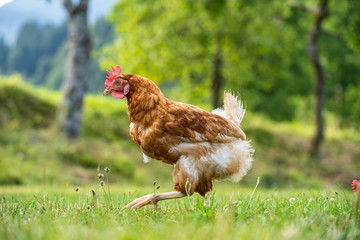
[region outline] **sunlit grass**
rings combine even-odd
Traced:
[[[204,207],[203,198],[196,194],[189,198],[160,202],[158,212],[149,206],[139,210],[122,210],[123,206],[136,198],[154,191],[152,183],[155,179],[161,187],[157,192],[173,191],[171,178],[172,166],[156,161],[143,165],[140,149],[130,139],[128,135],[129,122],[126,113],[126,102],[99,95],[87,95],[85,101],[83,137],[75,142],[69,141],[55,129],[34,129],[4,128],[0,133],[0,145],[2,174],[0,178],[5,183],[22,184],[22,186],[0,186],[0,239],[185,239],[360,239],[359,221],[354,214],[354,194],[336,187],[339,182],[322,180],[316,169],[305,160],[305,144],[312,135],[314,126],[305,122],[275,122],[264,116],[248,112],[242,126],[249,136],[256,150],[253,168],[240,184],[218,182],[214,184],[213,200],[210,206]],[[326,160],[345,156],[343,138],[351,141],[348,159],[356,155],[356,147],[360,137],[350,129],[337,129],[331,117],[327,116],[330,120],[326,139],[337,140],[326,144],[331,151]],[[60,92],[54,92],[43,89],[36,89],[20,82],[19,76],[15,76],[8,84],[20,85],[38,97],[59,107],[62,96]],[[106,196],[95,177],[98,164],[111,167],[111,198]],[[267,186],[291,187],[293,185],[299,189],[287,190],[263,189]],[[244,186],[252,186],[259,175],[263,178],[257,190]],[[351,180],[350,169],[354,169],[351,164],[340,170]],[[330,169],[323,174],[331,174],[334,170]],[[333,188],[322,187],[325,183]],[[92,190],[96,192],[96,198],[92,194]],[[307,189],[316,186],[317,190]],[[106,182],[105,190],[110,185]]]
[[[151,205],[138,210],[122,209],[124,205],[135,198],[153,191],[151,187],[143,188],[136,186],[127,186],[115,187],[111,189],[114,206],[109,208],[104,194],[98,189],[96,197],[92,196],[91,191],[92,187],[81,187],[77,193],[74,187],[63,187],[47,189],[40,187],[16,188],[0,188],[0,239],[206,239],[337,239],[356,239],[360,237],[360,230],[359,219],[355,219],[353,206],[354,198],[353,192],[344,192],[340,189],[316,191],[307,190],[287,191],[267,190],[258,188],[252,196],[253,189],[243,189],[235,185],[219,186],[213,197],[210,206],[204,207],[203,198],[198,195],[182,199],[159,202],[159,210],[155,211]]]

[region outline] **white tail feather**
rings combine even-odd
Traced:
[[[245,114],[246,110],[240,96],[235,96],[229,91],[225,91],[224,96],[224,109],[227,116],[234,121],[239,125],[240,125]]]
[[[245,114],[246,110],[240,96],[235,96],[229,91],[225,91],[224,94],[224,109],[218,108],[220,109],[215,109],[211,112],[213,113],[229,119],[233,121],[238,125],[240,125]]]

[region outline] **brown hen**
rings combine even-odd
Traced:
[[[140,208],[148,204],[153,204],[157,208],[156,203],[161,200],[179,198],[198,192],[203,197],[212,190],[212,181],[222,179],[230,179],[236,181],[240,180],[251,167],[253,150],[239,125],[245,113],[242,102],[228,91],[224,93],[224,109],[217,109],[210,113],[195,106],[188,104],[172,101],[166,98],[157,86],[150,80],[134,74],[121,74],[121,68],[118,66],[113,73],[108,73],[104,95],[111,94],[118,98],[127,98],[128,108],[128,114],[131,122],[130,127],[130,136],[141,148],[145,162],[151,159],[156,159],[166,163],[174,165],[173,179],[175,192],[157,193],[147,195],[137,199],[125,206],[125,208]]]

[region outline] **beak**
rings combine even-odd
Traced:
[[[107,88],[106,88],[103,93],[103,96],[106,96],[112,92],[112,90]]]

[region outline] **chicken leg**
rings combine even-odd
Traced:
[[[134,200],[125,206],[124,209],[128,208],[137,209],[138,209],[146,205],[153,204],[154,204],[154,209],[157,209],[157,203],[158,201],[172,199],[185,197],[187,195],[180,192],[174,191],[175,192],[159,193],[152,193],[141,197]]]

